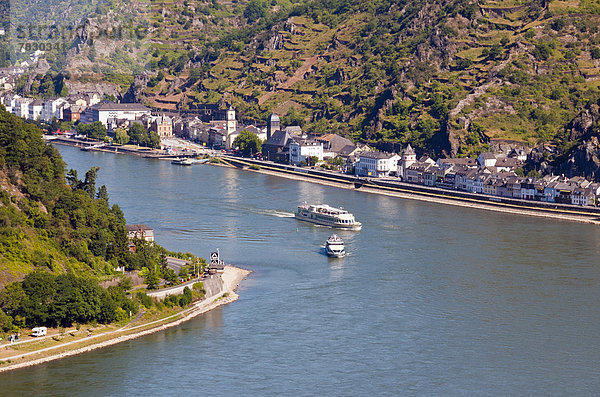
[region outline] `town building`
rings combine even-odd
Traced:
[[[489,152],[482,152],[477,158],[477,162],[479,163],[480,167],[494,167],[496,164],[497,160],[496,156],[493,153]]]
[[[278,130],[273,133],[262,146],[262,157],[267,160],[271,161],[275,161],[282,162],[288,161],[289,149],[289,145],[292,139],[288,133],[284,131]]]
[[[168,116],[163,115],[154,118],[151,122],[149,127],[150,131],[153,131],[157,133],[159,137],[163,138],[164,137],[169,137],[173,135],[173,124],[172,119]]]
[[[144,224],[129,224],[125,226],[129,240],[130,239],[142,239],[150,242],[154,242],[154,233],[153,229]]]
[[[42,113],[43,109],[43,101],[41,100],[35,100],[29,103],[28,116],[27,118],[30,120],[40,120],[41,118]]]
[[[41,120],[47,122],[51,122],[53,119],[62,120],[64,117],[63,113],[65,108],[70,106],[67,100],[63,98],[54,98],[52,99],[48,99],[43,102],[43,108],[41,114]]]
[[[323,144],[323,158],[334,158],[338,156],[345,147],[348,151],[348,146],[355,147],[354,143],[350,140],[346,138],[340,136],[336,134],[328,134],[317,137],[315,140]]]
[[[407,180],[407,170],[410,166],[416,162],[416,153],[409,143],[402,154],[400,166],[398,172],[398,176],[403,180]]]
[[[144,115],[151,115],[151,110],[143,105],[135,103],[121,103],[101,102],[87,108],[81,115],[81,122],[87,124],[99,121],[107,127],[108,119],[128,120],[133,121],[140,118]]]
[[[355,173],[357,176],[376,177],[383,177],[396,176],[398,171],[398,162],[401,160],[400,156],[394,153],[376,152],[364,152],[359,155],[359,159],[355,167]]]
[[[81,114],[85,109],[86,108],[78,105],[72,105],[62,110],[63,115],[62,118],[65,121],[69,121],[74,122],[79,121],[81,117]]]
[[[13,106],[12,113],[20,117],[27,119],[29,118],[29,106],[34,100],[30,98],[18,98],[16,99],[15,100],[15,105]]]
[[[313,157],[317,157],[319,161],[322,161],[324,157],[323,143],[315,141],[304,141],[292,139],[289,145],[289,160],[291,164],[298,165],[303,162],[308,163],[310,162],[309,158]]]

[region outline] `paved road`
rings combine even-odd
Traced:
[[[190,265],[190,262],[189,262],[185,260],[171,257],[167,257],[167,267],[174,270],[177,274],[178,274],[183,266]]]

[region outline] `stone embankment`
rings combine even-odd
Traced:
[[[170,295],[181,295],[186,287],[192,289],[195,283],[202,282],[206,297],[207,296],[214,296],[220,293],[225,285],[220,274],[215,274],[202,279],[197,279],[172,287],[150,292],[146,292],[148,296],[161,300]]]
[[[600,208],[592,207],[584,207],[552,203],[547,203],[514,199],[456,191],[398,182],[382,181],[376,179],[358,178],[348,175],[332,172],[317,170],[229,156],[222,156],[229,165],[255,172],[264,173],[299,180],[347,189],[363,191],[369,193],[457,206],[507,213],[595,224],[600,224]],[[259,165],[259,169],[248,168],[252,165]]]

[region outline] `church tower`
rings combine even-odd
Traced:
[[[232,106],[230,106],[228,110],[226,112],[227,132],[228,135],[236,131],[237,129],[236,113]]]
[[[279,130],[280,130],[281,126],[280,123],[280,119],[278,115],[274,113],[273,113],[268,117],[267,122],[267,141],[272,135],[272,134]]]
[[[403,152],[401,158],[401,166],[398,170],[402,172],[400,176],[404,179],[406,174],[406,169],[416,162],[416,154],[410,144],[409,143]]]

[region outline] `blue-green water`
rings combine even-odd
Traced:
[[[91,166],[100,165],[99,183],[108,185],[111,201],[120,205],[130,223],[146,223],[154,228],[157,241],[171,250],[190,251],[205,257],[217,247],[225,260],[255,272],[240,285],[240,300],[170,330],[83,355],[0,375],[1,394],[14,395],[319,395],[588,395],[600,391],[600,263],[600,233],[595,226],[486,212],[372,195],[238,170],[207,166],[179,167],[166,162],[114,154],[88,153],[69,147],[59,147],[67,163],[82,175]],[[342,259],[328,259],[319,249],[333,230],[297,222],[290,214],[304,201],[346,207],[364,224],[361,232],[341,232],[350,255]]]

